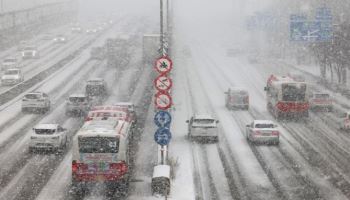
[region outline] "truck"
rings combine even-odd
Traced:
[[[159,56],[160,58],[160,50],[159,52],[160,46],[160,35],[158,34],[144,34],[143,37],[143,62],[145,66],[148,65],[153,65],[155,61]]]

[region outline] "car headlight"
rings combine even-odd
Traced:
[[[55,140],[60,138],[58,137],[60,136],[55,136],[51,138],[54,139],[55,139]]]

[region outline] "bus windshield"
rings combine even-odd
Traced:
[[[119,147],[119,139],[115,137],[83,137],[78,139],[79,148],[79,152],[82,153],[118,153]]]
[[[305,99],[306,90],[306,86],[305,84],[301,85],[297,85],[283,84],[282,87],[282,100],[285,101],[304,101]]]

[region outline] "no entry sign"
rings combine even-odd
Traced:
[[[165,75],[161,75],[159,76],[154,80],[154,84],[157,90],[164,92],[168,91],[172,86],[172,80],[168,77]]]
[[[157,71],[161,74],[164,74],[170,72],[172,68],[172,62],[170,58],[166,56],[164,56],[159,58],[158,58],[155,63],[155,67],[156,71]]]
[[[155,104],[157,108],[158,109],[162,110],[166,110],[170,108],[172,103],[172,99],[170,95],[168,93],[158,92],[155,97]]]

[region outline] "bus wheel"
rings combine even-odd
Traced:
[[[281,117],[283,117],[281,112],[277,111],[275,112],[275,116],[278,122],[279,121],[283,118]]]
[[[70,192],[72,199],[76,200],[80,200],[84,199],[85,194],[87,189],[85,185],[86,184],[81,184],[75,181],[72,181],[71,186]]]
[[[119,182],[118,187],[118,193],[122,196],[126,196],[128,193],[129,186],[129,182],[128,179],[123,179]]]

